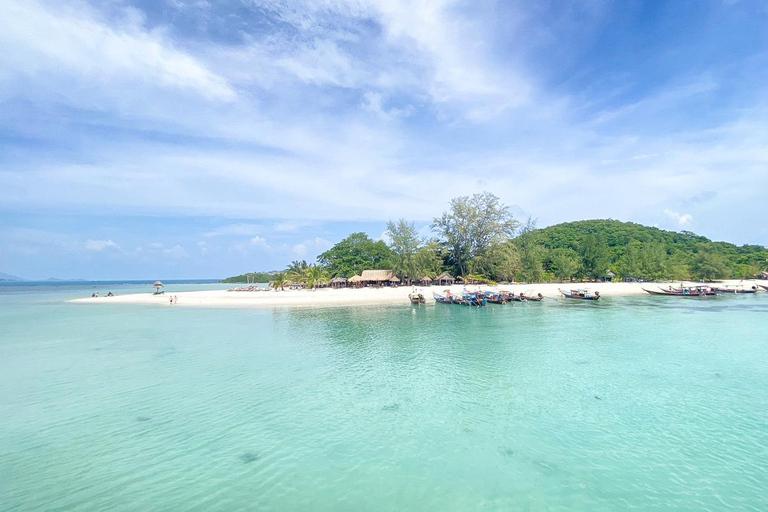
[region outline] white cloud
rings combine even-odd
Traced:
[[[662,212],[665,216],[674,221],[681,226],[689,225],[693,219],[692,214],[681,214],[675,211],[670,210],[666,209]]]
[[[262,226],[258,224],[242,223],[233,224],[222,226],[211,231],[205,233],[201,236],[207,237],[230,236],[252,236],[257,235],[262,232]]]
[[[364,95],[360,107],[375,114],[385,120],[390,120],[403,117],[407,117],[413,114],[415,109],[412,105],[408,105],[403,108],[386,108],[384,105],[384,96],[380,93],[368,91]]]
[[[227,80],[208,69],[202,62],[177,49],[158,32],[146,32],[134,9],[126,9],[118,25],[112,27],[98,19],[98,15],[82,3],[45,3],[27,1],[7,3],[0,12],[0,45],[4,46],[0,58],[0,81],[7,95],[17,87],[23,87],[22,94],[48,94],[45,83],[58,83],[61,87],[51,99],[84,105],[100,104],[110,108],[130,101],[128,94],[146,95],[147,90],[153,88],[192,93],[212,101],[232,101],[237,95]]]
[[[291,248],[291,253],[298,258],[305,258],[311,249],[313,257],[331,248],[334,244],[330,241],[320,237],[313,237],[315,238],[308,239],[298,244],[293,245]]]
[[[268,245],[266,239],[262,237],[258,236],[257,236],[250,239],[250,244],[253,246],[263,249],[267,250],[271,249],[270,245]]]
[[[120,251],[120,246],[111,240],[92,240],[88,239],[84,244],[85,249],[89,251],[99,252],[103,251],[107,249],[112,249]]]

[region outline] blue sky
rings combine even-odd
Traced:
[[[768,245],[764,203],[768,190],[768,4],[764,0],[499,2],[327,0],[185,0],[106,1],[9,1],[0,14],[0,271],[29,278],[150,278],[222,277],[251,270],[276,269],[299,257],[309,260],[354,230],[380,238],[388,218],[407,217],[427,232],[430,219],[443,211],[451,197],[490,189],[522,216],[538,217],[540,226],[587,218],[613,218],[677,230],[691,230],[717,240]]]

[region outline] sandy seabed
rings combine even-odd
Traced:
[[[70,302],[99,304],[118,303],[169,306],[171,295],[177,298],[174,307],[320,307],[390,304],[407,304],[409,294],[416,290],[424,295],[428,304],[434,302],[433,293],[443,293],[446,289],[455,294],[460,293],[466,288],[462,285],[447,286],[416,286],[349,288],[334,289],[267,291],[240,291],[218,290],[183,292],[175,293],[170,286],[165,294],[157,295],[150,293],[120,295],[111,297],[91,297],[74,300]],[[560,297],[559,290],[586,289],[593,292],[598,291],[603,297],[645,294],[643,288],[654,290],[681,285],[680,281],[668,282],[638,283],[552,283],[485,286],[467,285],[468,290],[502,290],[529,295],[540,293],[546,298],[554,299]],[[739,287],[750,288],[757,285],[754,281],[729,280],[717,283],[717,286]],[[697,286],[703,283],[683,282],[684,286]]]

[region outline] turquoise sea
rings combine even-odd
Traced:
[[[66,303],[65,299],[90,296],[92,291],[124,293],[149,290],[137,283],[0,285],[0,511],[258,511],[691,510],[768,510],[768,293],[701,299],[658,297],[607,298],[598,303],[552,301],[475,309],[447,305],[304,309],[215,309]],[[167,291],[215,288],[227,285],[167,283]]]

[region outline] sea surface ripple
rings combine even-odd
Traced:
[[[0,304],[0,511],[290,510],[337,511],[468,510],[768,510],[768,338],[765,334],[768,294],[700,300],[649,297],[609,298],[597,304],[554,301],[474,309],[447,305],[265,310],[76,305],[35,296],[4,294]]]

